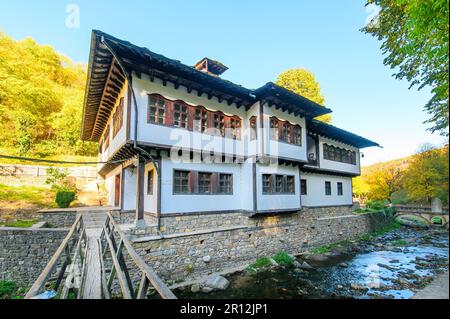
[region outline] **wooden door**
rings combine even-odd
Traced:
[[[115,176],[115,193],[114,202],[114,206],[117,207],[120,205],[120,201],[121,187],[121,175],[119,174]]]

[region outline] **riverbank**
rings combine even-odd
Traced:
[[[423,289],[419,291],[414,295],[413,299],[449,299],[449,273],[448,271],[444,273],[437,276],[428,286]]]
[[[413,297],[417,291],[421,291],[443,272],[448,270],[448,232],[437,230],[421,230],[402,227],[385,233],[320,247],[305,255],[298,256],[292,264],[280,266],[269,265],[256,272],[249,269],[225,276],[230,282],[229,288],[222,291],[215,291],[208,293],[192,293],[189,287],[179,289],[174,293],[181,298],[195,299],[218,298],[223,299],[247,298],[326,299],[408,299]]]

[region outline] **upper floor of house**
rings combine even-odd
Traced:
[[[219,77],[227,68],[219,62],[205,58],[192,67],[94,30],[92,38],[87,87],[83,117],[82,139],[99,142],[99,160],[105,162],[109,160],[126,144],[134,143],[160,149],[177,150],[221,155],[244,159],[248,157],[278,159],[289,162],[300,162],[310,169],[317,169],[359,175],[360,148],[379,145],[357,135],[317,121],[315,117],[329,113],[331,110],[270,82],[257,90],[250,90]]]

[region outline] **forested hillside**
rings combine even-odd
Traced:
[[[86,156],[95,155],[96,151],[96,145],[92,143],[85,143],[80,140],[81,121],[86,75],[85,67],[56,52],[52,47],[39,45],[31,38],[17,41],[0,32],[0,154],[46,158],[67,158],[67,156],[80,155]]]
[[[429,146],[425,146],[417,154],[404,158],[376,164],[366,167],[362,167],[362,175],[353,180],[353,187],[354,194],[362,200],[383,201],[401,204],[412,203],[429,204],[432,198],[438,197],[446,204],[448,204],[449,178],[449,150],[448,145],[441,148],[433,148]]]

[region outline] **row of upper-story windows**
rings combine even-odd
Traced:
[[[202,106],[191,106],[182,101],[173,101],[166,99],[159,95],[154,94],[149,95],[148,108],[148,113],[147,122],[153,124],[166,125],[171,127],[187,129],[193,131],[210,134],[217,134],[223,137],[227,137],[235,139],[241,139],[242,122],[240,117],[236,116],[229,116],[220,111],[215,112],[208,110]]]
[[[302,146],[302,129],[300,125],[295,125],[290,123],[286,121],[283,121],[275,117],[270,117],[270,137],[272,140],[285,142],[288,143],[300,146]]]
[[[353,151],[327,144],[323,144],[323,155],[324,159],[334,161],[350,164],[356,165],[356,151]]]

